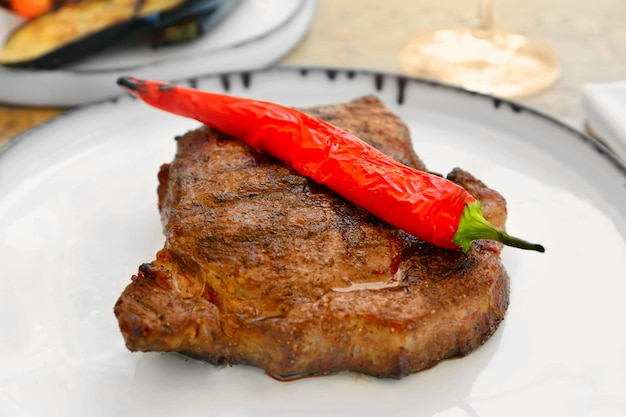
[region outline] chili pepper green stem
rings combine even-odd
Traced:
[[[468,251],[472,242],[478,239],[488,239],[498,241],[508,246],[541,252],[545,252],[545,248],[539,244],[534,244],[509,235],[505,232],[496,228],[485,219],[482,213],[482,206],[479,200],[467,204],[462,214],[456,234],[454,235],[453,242],[463,250]]]

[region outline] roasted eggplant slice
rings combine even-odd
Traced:
[[[230,10],[235,0],[79,0],[64,5],[58,9],[27,22],[12,33],[0,51],[0,65],[48,69],[57,68],[80,59],[126,39],[135,39],[141,37],[151,37],[164,38],[158,34],[169,27],[206,19]]]

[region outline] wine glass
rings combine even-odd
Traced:
[[[475,26],[439,30],[416,37],[405,46],[401,56],[401,64],[404,71],[410,75],[433,79],[483,93],[504,97],[519,97],[534,94],[547,88],[557,81],[561,72],[559,60],[552,49],[544,45],[532,42],[523,36],[495,27],[493,20],[493,0],[478,0],[478,12]]]

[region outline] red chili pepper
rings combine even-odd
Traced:
[[[131,77],[122,77],[117,82],[131,93],[154,107],[179,115],[195,119],[226,134],[243,141],[258,151],[265,152],[281,160],[299,173],[327,186],[348,200],[370,212],[386,222],[423,240],[445,248],[468,250],[474,239],[493,239],[515,247],[543,252],[545,248],[510,236],[494,227],[484,219],[480,203],[463,188],[444,178],[411,168],[396,161],[352,135],[324,121],[297,110],[274,103],[212,93],[156,81],[139,80]]]

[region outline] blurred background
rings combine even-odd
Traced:
[[[610,82],[626,79],[626,2],[622,0],[550,0],[495,0],[493,14],[496,26],[529,36],[532,40],[547,44],[555,50],[562,67],[562,75],[553,86],[535,95],[516,99],[523,103],[572,123],[580,125],[584,117],[581,102],[581,87],[587,83]],[[419,32],[468,24],[475,18],[477,11],[476,0],[317,0],[314,14],[307,32],[286,55],[276,58],[275,65],[340,67],[361,68],[401,73],[400,54],[406,43]],[[40,108],[0,104],[0,145],[4,144],[16,135],[66,110],[55,106]],[[22,88],[38,88],[35,82]]]

